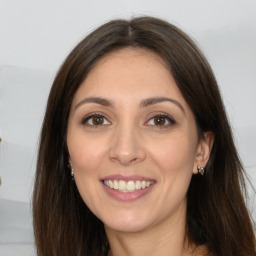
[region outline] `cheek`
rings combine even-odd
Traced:
[[[193,165],[195,157],[195,149],[194,151],[195,145],[192,138],[190,141],[187,136],[176,136],[178,135],[168,138],[167,138],[157,144],[159,146],[150,146],[150,154],[161,170],[165,171],[169,174],[172,175],[179,171],[179,172],[184,171],[192,172]]]
[[[98,140],[89,136],[85,136],[85,134],[76,130],[76,132],[72,133],[72,130],[70,130],[67,137],[67,142],[70,159],[74,170],[74,176],[76,185],[79,192],[84,201],[88,207],[92,210],[96,209],[94,200],[95,196],[98,197],[100,196],[95,194],[99,192],[95,188],[95,182],[100,182],[98,176],[100,172],[97,171],[101,169],[101,165],[104,160],[105,150],[104,144],[102,140]]]
[[[161,190],[159,198],[159,202],[164,202],[163,206],[165,210],[164,212],[168,214],[176,209],[178,209],[184,200],[185,200],[187,192],[191,179],[193,172],[193,168],[195,156],[195,151],[193,150],[195,145],[189,140],[187,136],[175,136],[175,138],[166,139],[162,144],[161,142],[161,147],[155,147],[153,151],[151,148],[151,155],[153,160],[153,164],[156,166],[156,170],[159,170],[159,183]]]
[[[83,131],[73,131],[71,128],[69,132],[68,131],[67,142],[70,159],[76,174],[80,176],[85,176],[95,174],[97,169],[102,162],[107,149],[106,144],[103,139],[86,135]]]

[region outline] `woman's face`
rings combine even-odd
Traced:
[[[185,220],[186,204],[186,193],[193,173],[197,173],[197,165],[205,166],[204,155],[206,143],[198,138],[194,116],[179,90],[172,76],[167,69],[163,60],[156,54],[146,50],[126,48],[108,54],[99,60],[90,72],[77,91],[74,97],[68,122],[67,143],[70,156],[70,162],[73,166],[75,181],[80,194],[86,204],[91,210],[107,227],[115,230],[133,232],[148,229],[161,223],[176,222],[180,219]]]

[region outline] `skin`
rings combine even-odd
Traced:
[[[108,255],[191,255],[194,246],[188,245],[185,234],[186,202],[186,194],[192,175],[198,174],[197,165],[205,166],[208,160],[213,140],[212,133],[205,133],[199,140],[194,116],[162,59],[156,54],[147,50],[126,48],[107,54],[99,60],[76,92],[72,104],[68,123],[67,142],[70,158],[70,162],[73,166],[76,185],[84,201],[91,210],[104,223],[111,249]],[[155,183],[147,194],[140,198],[129,202],[117,200],[107,193],[101,180],[106,176],[120,174],[124,176],[137,175],[152,179]],[[144,100],[156,97],[167,97],[173,101],[163,101],[146,105]],[[104,98],[113,105],[109,106],[102,105],[102,101],[92,102],[83,100],[90,97]],[[97,118],[88,118],[88,115],[100,115],[100,122],[94,122]],[[160,115],[160,125],[154,117]],[[170,116],[174,123],[164,116]]]

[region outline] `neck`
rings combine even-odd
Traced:
[[[160,256],[165,256],[169,255],[182,256],[192,255],[193,249],[196,247],[189,245],[185,230],[186,216],[184,212],[184,216],[177,215],[177,216],[167,221],[154,225],[147,229],[142,231],[136,232],[123,232],[117,231],[105,226],[106,233],[109,241],[110,246],[110,250],[108,256],[139,256],[143,255]]]

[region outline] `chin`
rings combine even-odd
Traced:
[[[136,232],[140,232],[147,229],[151,224],[150,220],[147,220],[147,219],[140,216],[132,215],[134,216],[124,216],[120,217],[120,215],[116,216],[112,215],[112,218],[103,220],[104,225],[108,228],[119,232],[132,232],[132,233]]]
[[[145,227],[146,226],[141,223],[137,224],[139,223],[125,224],[127,223],[110,223],[110,225],[107,225],[103,224],[106,226],[110,229],[114,230],[118,232],[131,233],[135,233],[140,232],[146,229]]]

